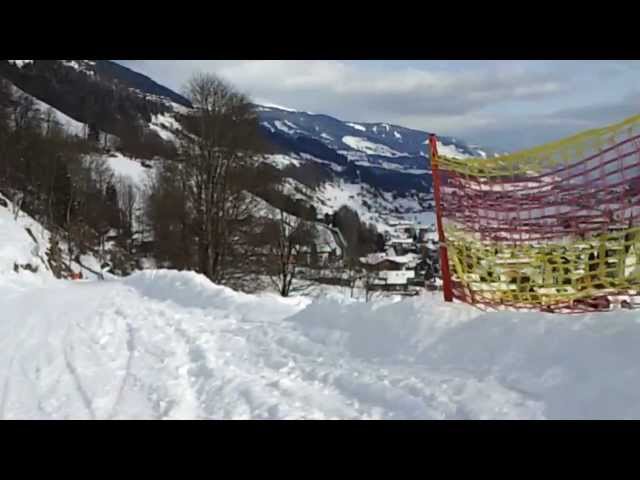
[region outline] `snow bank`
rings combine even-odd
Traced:
[[[143,296],[157,301],[170,302],[185,308],[214,309],[244,320],[255,321],[262,321],[279,320],[286,316],[294,313],[306,305],[308,300],[301,298],[290,298],[286,299],[271,293],[256,295],[250,295],[214,284],[203,275],[194,272],[166,270],[154,270],[134,273],[122,281],[123,284],[133,287]]]
[[[460,304],[443,304],[435,295],[429,294],[417,299],[401,299],[401,297],[390,297],[379,299],[372,303],[356,302],[345,303],[334,300],[318,300],[287,320],[302,326],[304,332],[318,342],[340,348],[362,358],[372,360],[384,358],[399,360],[410,357],[415,359],[415,355],[423,351],[441,335],[443,331],[478,316],[480,312]]]
[[[43,227],[31,217],[20,211],[16,217],[13,212],[13,204],[0,194],[0,276],[14,272],[14,264],[24,265],[29,264],[38,268],[37,275],[50,277],[51,273],[45,259],[45,254],[49,244],[49,235]],[[27,229],[31,231],[33,238],[28,234]],[[7,203],[7,208],[1,205]]]
[[[317,302],[287,320],[297,323],[310,338],[321,344],[383,367],[405,363],[443,374],[468,377],[481,381],[491,380],[501,390],[517,394],[524,401],[532,401],[531,409],[523,418],[591,419],[640,418],[640,353],[637,348],[640,337],[640,315],[636,312],[621,312],[575,316],[505,312],[483,313],[459,304],[443,304],[437,296],[426,296],[416,299],[409,299],[384,305],[355,303]],[[500,405],[495,404],[495,418],[500,417]]]

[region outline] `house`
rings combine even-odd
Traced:
[[[419,260],[417,255],[411,254],[400,256],[390,256],[385,253],[376,253],[360,258],[361,265],[369,272],[374,274],[373,278],[369,280],[372,287],[383,290],[405,290],[409,287],[411,279],[415,278],[415,266]]]
[[[390,240],[387,244],[389,246],[393,249],[396,255],[401,256],[411,253],[417,253],[418,249],[416,242],[411,238],[395,238]]]
[[[437,240],[437,233],[433,227],[422,227],[418,229],[417,236],[417,241],[419,244],[428,243],[435,243]]]

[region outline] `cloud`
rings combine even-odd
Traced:
[[[582,121],[589,124],[607,122],[616,122],[628,117],[635,115],[640,114],[640,91],[633,91],[628,93],[619,101],[611,103],[581,106],[576,108],[560,110],[553,112],[554,118],[578,121]],[[601,125],[592,125],[596,127]]]
[[[301,109],[318,107],[323,105],[349,111],[367,107],[370,112],[394,115],[403,114],[407,115],[428,112],[436,115],[449,114],[456,115],[484,107],[496,101],[534,99],[543,96],[562,92],[564,87],[559,79],[548,73],[534,74],[513,67],[494,71],[473,71],[456,73],[407,67],[399,69],[367,69],[355,62],[305,60],[299,61],[277,60],[273,61],[152,61],[122,62],[150,73],[176,89],[195,71],[213,72],[231,82],[250,95],[282,103],[294,100]]]
[[[432,71],[410,67],[394,70],[373,70],[362,68],[358,64],[333,61],[245,61],[223,66],[217,71],[220,75],[248,90],[250,94],[259,92],[261,97],[294,98],[313,108],[326,105],[348,112],[358,109],[372,113],[390,115],[426,113],[437,115],[449,114],[456,115],[485,107],[496,101],[534,99],[544,95],[562,92],[563,86],[559,80],[547,74],[532,74],[522,71],[472,71],[460,74],[441,71]]]

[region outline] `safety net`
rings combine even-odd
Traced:
[[[640,289],[640,115],[611,126],[588,131],[563,140],[513,154],[492,158],[456,158],[438,157],[433,173],[440,178],[440,212],[451,274],[450,284],[455,298],[480,306],[569,312],[607,309],[617,302],[630,302]]]

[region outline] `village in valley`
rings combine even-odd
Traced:
[[[358,257],[355,261],[350,261],[344,253],[346,244],[341,233],[338,229],[327,227],[326,231],[329,235],[321,235],[316,246],[320,262],[323,266],[328,267],[326,274],[314,278],[321,283],[339,284],[359,287],[368,292],[375,292],[406,295],[418,295],[423,289],[437,290],[441,287],[436,226],[431,223],[407,220],[397,220],[388,224],[388,229],[383,233],[384,247],[379,251]]]

